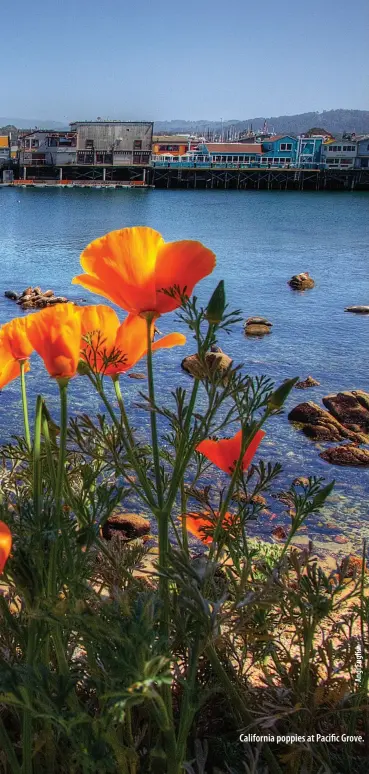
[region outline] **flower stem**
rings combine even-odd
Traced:
[[[2,718],[0,716],[0,749],[4,752],[9,764],[9,767],[11,774],[21,774],[21,767],[20,767],[15,753],[14,748],[10,740],[4,725]]]
[[[60,437],[59,454],[55,494],[56,508],[60,520],[60,513],[62,497],[64,475],[65,469],[67,430],[68,421],[67,404],[67,388],[68,382],[63,380],[58,381],[59,386],[61,407],[60,408]]]
[[[42,490],[41,452],[41,428],[42,418],[43,398],[39,395],[36,402],[36,411],[34,433],[33,456],[33,501],[35,518],[40,521],[41,512]]]
[[[25,437],[28,449],[30,453],[32,448],[31,442],[28,409],[26,389],[25,370],[25,360],[20,360],[20,374],[21,388],[22,402],[24,423]]]
[[[156,484],[158,503],[159,509],[161,509],[163,505],[163,496],[161,476],[160,463],[156,417],[155,408],[155,395],[153,371],[152,352],[152,317],[148,315],[147,318],[147,358],[148,378],[149,396],[151,404],[150,418],[152,445]]]
[[[113,378],[114,387],[120,410],[123,425],[126,431],[129,442],[132,448],[134,447],[134,440],[132,431],[129,422],[127,414],[125,409],[123,397],[121,392],[119,380],[119,375]]]

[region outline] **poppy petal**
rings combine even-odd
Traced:
[[[12,545],[12,536],[8,526],[4,522],[0,521],[0,573],[2,573],[4,569],[5,565],[10,553]]]
[[[0,389],[2,389],[9,383],[20,376],[20,363],[12,359],[8,359],[7,361],[3,362],[0,361]],[[24,365],[24,371],[27,372],[31,369],[28,361],[27,360]]]
[[[128,311],[134,313],[155,309],[155,284],[154,277],[157,252],[164,241],[161,235],[156,231],[147,227],[135,227],[113,231],[89,244],[81,254],[81,264],[86,274],[73,278],[73,283],[80,284],[108,298]]]
[[[233,438],[216,441],[210,439],[206,439],[197,446],[197,450],[205,456],[220,469],[229,474],[232,474],[235,464],[239,458],[241,450],[242,436],[242,431],[238,431]],[[250,443],[245,452],[242,463],[242,471],[247,470],[261,442],[265,435],[265,431],[259,430]]]
[[[163,243],[158,251],[155,274],[156,296],[155,308],[160,313],[171,311],[179,306],[179,302],[162,292],[162,289],[169,289],[177,285],[183,293],[186,287],[186,294],[190,296],[196,284],[204,277],[211,273],[215,266],[216,260],[215,254],[200,242],[189,240],[185,240],[169,243]]]
[[[1,346],[3,346],[11,352],[13,358],[17,360],[25,360],[31,355],[33,348],[28,338],[27,331],[27,321],[25,317],[21,318],[16,318],[7,323],[1,328],[0,333]]]
[[[186,338],[183,334],[179,333],[172,333],[163,337],[152,344],[152,351],[155,351],[161,349],[167,348],[171,348],[177,346],[183,346],[186,342]]]

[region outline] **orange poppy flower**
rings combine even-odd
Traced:
[[[209,511],[205,511],[200,513],[190,512],[186,516],[186,526],[188,531],[193,535],[199,539],[205,544],[210,544],[212,541],[212,534],[215,528],[214,522],[219,516],[219,512],[215,512],[212,518]],[[222,524],[223,528],[232,524],[233,516],[230,512],[226,512]],[[181,520],[184,517],[180,516]]]
[[[23,317],[24,318],[16,318],[3,325],[0,331],[1,346],[7,348],[15,360],[25,360],[30,356],[33,351],[33,347],[28,338],[27,327],[27,318]]]
[[[20,376],[20,362],[25,360],[24,367],[24,371],[29,371],[30,366],[27,359],[32,352],[33,348],[28,339],[26,328],[26,318],[16,318],[3,326],[0,330],[0,389],[16,378]]]
[[[158,232],[148,227],[134,227],[113,231],[91,242],[81,254],[81,264],[85,273],[74,278],[72,282],[80,285],[93,292],[103,296],[130,313],[139,315],[148,312],[154,312],[156,316],[171,311],[180,306],[180,301],[161,292],[177,286],[190,297],[197,282],[212,272],[215,265],[215,255],[200,242],[188,240],[166,243]]]
[[[81,333],[81,309],[66,303],[46,308],[27,319],[27,329],[29,339],[34,348],[44,361],[45,366],[52,378],[69,379],[75,375],[80,357]]]
[[[87,307],[82,310],[82,335],[93,334],[91,347],[85,342],[82,346],[84,357],[97,372],[103,371],[105,375],[114,376],[129,370],[147,353],[147,325],[146,320],[136,315],[128,315],[121,325],[116,314],[111,308],[101,305]],[[185,344],[186,340],[185,335],[178,333],[173,333],[163,337],[152,344],[152,351]],[[113,352],[119,353],[115,361],[107,365],[106,361]],[[154,323],[152,323],[152,335],[154,332]],[[98,332],[100,332],[100,342]]]
[[[201,442],[195,449],[200,452],[219,468],[225,472],[231,475],[240,456],[242,439],[242,431],[238,431],[233,438],[216,441],[208,439]],[[249,467],[260,444],[265,435],[265,431],[259,430],[255,435],[246,450],[242,462],[241,470],[245,471]]]
[[[8,527],[4,522],[0,521],[0,574],[3,572],[5,565],[10,553],[12,545],[12,538],[11,533]]]

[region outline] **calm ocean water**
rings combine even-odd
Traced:
[[[369,304],[369,194],[356,193],[193,191],[46,190],[0,190],[0,324],[19,313],[18,306],[4,298],[5,289],[21,290],[30,284],[50,288],[75,300],[83,299],[91,303],[104,301],[69,283],[79,271],[79,253],[88,242],[110,230],[133,225],[148,225],[160,231],[166,240],[189,238],[201,240],[217,254],[217,266],[212,276],[198,286],[198,297],[205,302],[219,279],[225,278],[228,304],[242,310],[242,316],[265,315],[273,322],[273,333],[263,339],[245,339],[241,324],[230,337],[220,340],[219,345],[251,374],[266,374],[278,381],[288,377],[313,375],[322,385],[304,392],[293,391],[287,409],[304,400],[320,401],[321,396],[342,390],[357,389],[369,390],[368,351],[369,318],[343,313],[346,305]],[[324,446],[312,443],[288,423],[286,415],[271,419],[263,449],[263,458],[282,461],[284,470],[279,483],[281,489],[297,475],[321,475],[337,481],[335,491],[321,518],[307,522],[307,534],[329,551],[358,549],[362,537],[369,533],[369,470],[332,467],[317,456]],[[181,372],[180,359],[194,350],[190,337],[185,347],[157,354],[157,384],[166,401],[175,383],[189,386],[190,378]],[[3,442],[22,429],[19,384],[15,381],[0,394],[0,438]],[[75,379],[70,388],[76,410],[98,411],[99,405],[83,379]],[[316,288],[303,294],[293,293],[286,283],[292,274],[308,270],[316,281]],[[122,380],[128,403],[133,403],[145,383],[126,378]],[[40,368],[33,367],[28,379],[31,402],[44,382],[40,379]],[[273,519],[265,515],[255,529],[266,537],[284,518]],[[54,384],[47,379],[47,396],[54,415],[59,408]],[[146,435],[148,417],[132,409],[139,432]],[[159,328],[164,332],[180,328],[171,315],[160,320]],[[333,541],[337,534],[346,536],[349,543],[339,546]],[[144,364],[138,364],[136,370],[144,370]]]

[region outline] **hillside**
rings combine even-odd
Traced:
[[[344,132],[355,132],[359,134],[369,133],[369,111],[340,109],[320,112],[311,112],[302,114],[266,117],[257,117],[240,120],[236,119],[221,122],[204,120],[192,121],[183,120],[157,121],[154,125],[154,133],[167,132],[171,133],[180,132],[184,133],[193,132],[204,133],[208,130],[214,131],[234,127],[237,132],[246,129],[252,124],[254,130],[262,129],[265,119],[269,128],[277,133],[284,132],[294,134],[300,134],[305,132],[313,126],[321,126],[333,134],[340,134]]]

